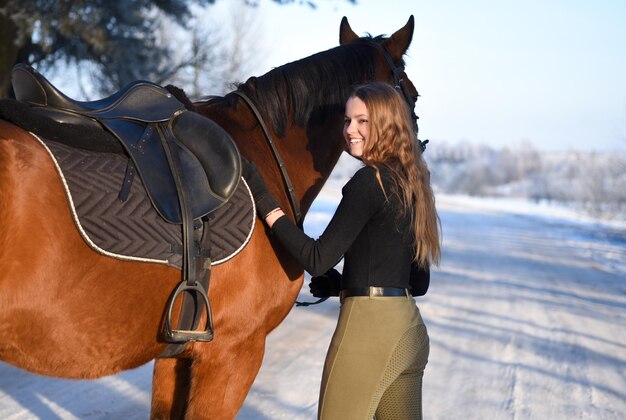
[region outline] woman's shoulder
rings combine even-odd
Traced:
[[[358,170],[346,184],[342,191],[344,195],[351,192],[371,193],[377,189],[376,187],[378,183],[376,167],[368,166],[364,166]]]
[[[353,177],[355,180],[355,182],[359,182],[380,184],[381,181],[385,183],[385,184],[394,180],[394,174],[392,169],[385,164],[380,164],[375,166],[365,166],[358,170]]]
[[[376,180],[376,170],[374,167],[366,165],[357,170],[351,178],[346,185],[353,184],[358,184],[369,185],[371,182]]]
[[[355,172],[355,173],[351,179],[351,180],[355,179],[357,182],[361,182],[365,180],[371,180],[371,179],[376,177],[376,168],[372,166],[366,165],[365,165]]]

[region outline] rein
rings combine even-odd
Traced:
[[[279,167],[288,195],[289,200],[295,219],[297,226],[302,227],[303,221],[299,203],[295,195],[295,189],[286,169],[284,162],[268,129],[258,109],[247,95],[239,91],[234,91],[232,93],[242,98],[252,111],[261,127],[273,155]]]
[[[233,94],[235,94],[244,100],[254,114],[261,127],[267,141],[272,151],[274,157],[278,165],[288,193],[288,197],[296,220],[296,223],[301,229],[303,222],[299,204],[295,196],[295,190],[286,169],[284,162],[266,125],[258,109],[247,95],[239,91],[234,91]],[[295,302],[296,306],[304,306],[304,307],[321,303],[329,298],[327,297],[323,297],[314,302]]]

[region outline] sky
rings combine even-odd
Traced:
[[[412,14],[416,23],[413,41],[406,58],[408,75],[421,95],[416,108],[420,121],[420,138],[456,143],[467,142],[486,144],[497,148],[531,143],[536,149],[556,151],[581,150],[626,150],[626,2],[619,0],[576,0],[529,1],[396,0],[392,1],[358,0],[356,5],[343,0],[314,0],[318,7],[313,9],[299,2],[281,6],[270,0],[258,0],[258,38],[262,40],[263,59],[249,75],[261,75],[272,68],[338,45],[339,22],[346,16],[356,34],[389,35],[402,27]],[[232,0],[219,0],[210,9],[217,17],[231,6]]]

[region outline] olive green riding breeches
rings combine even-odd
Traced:
[[[374,416],[377,420],[396,419],[422,419],[421,389],[423,373],[429,356],[429,337],[418,309],[412,297],[390,297],[358,296],[346,298],[342,304],[338,323],[329,348],[325,363],[320,392],[318,418],[324,420],[371,420]]]

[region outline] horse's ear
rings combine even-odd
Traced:
[[[358,36],[351,28],[345,15],[342,19],[340,26],[340,37],[339,35],[340,46],[351,42],[359,38]]]
[[[412,14],[405,26],[396,32],[389,38],[383,42],[383,44],[387,50],[395,60],[400,60],[407,51],[412,40],[414,29],[414,18]]]

